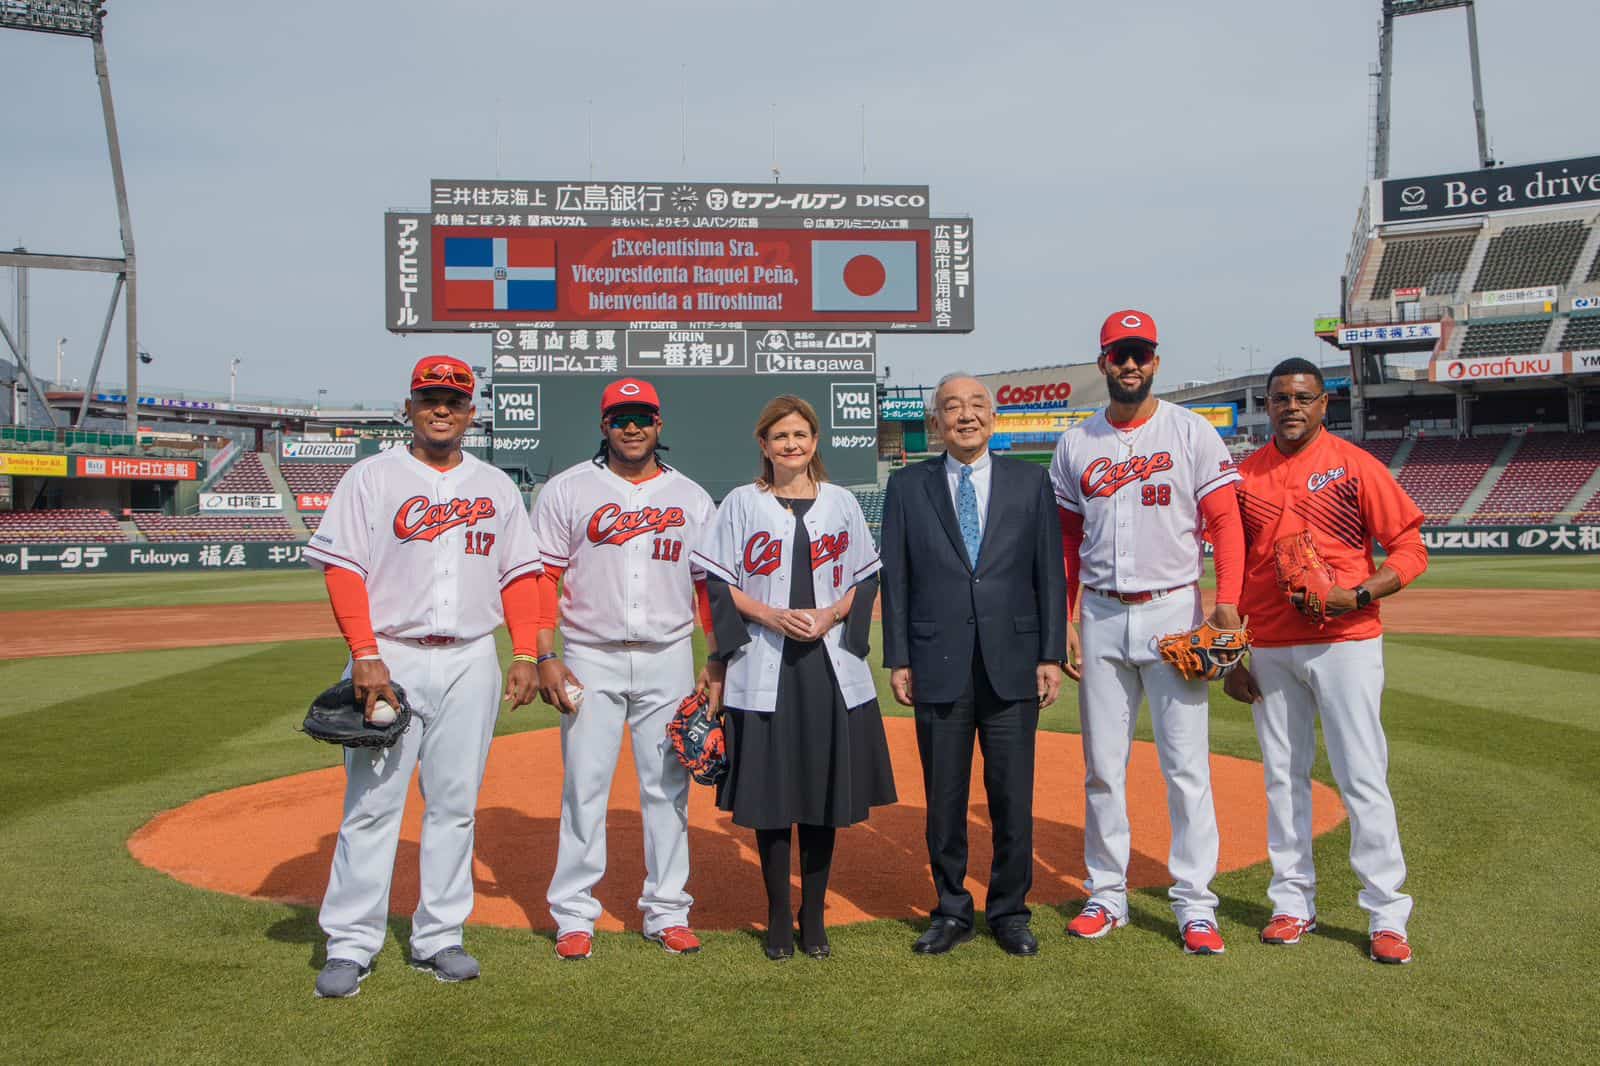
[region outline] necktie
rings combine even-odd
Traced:
[[[977,565],[982,538],[975,487],[972,480],[973,468],[969,465],[963,465],[960,469],[957,492],[957,514],[959,526],[969,559],[975,569]]]

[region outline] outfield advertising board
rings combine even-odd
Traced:
[[[0,453],[0,474],[11,476],[36,477],[59,477],[63,478],[68,476],[68,457],[64,455],[44,455],[28,453]]]
[[[1491,169],[1382,181],[1380,197],[1383,222],[1404,222],[1600,200],[1600,157],[1588,157],[1516,166],[1498,166]]]
[[[200,475],[197,461],[180,459],[134,458],[111,456],[76,456],[74,466],[74,476],[82,478],[99,478],[123,480],[197,480]]]
[[[1590,555],[1600,553],[1600,524],[1561,524],[1544,526],[1424,526],[1421,532],[1424,543],[1430,554],[1446,555],[1563,554]]]
[[[326,440],[299,438],[284,438],[280,443],[280,458],[289,461],[353,462],[357,458],[358,444],[354,439]],[[409,437],[410,431],[408,427],[405,431]]]
[[[303,543],[278,543],[209,541],[190,543],[152,543],[0,545],[0,574],[44,573],[209,572],[223,570],[303,568]]]
[[[245,511],[268,512],[277,512],[282,510],[282,495],[273,493],[232,493],[213,492],[200,494],[199,504],[201,512]]]

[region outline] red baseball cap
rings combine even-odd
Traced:
[[[633,405],[647,407],[659,412],[660,404],[658,395],[654,387],[649,383],[640,379],[626,378],[612,382],[605,388],[601,401],[601,411],[602,415],[614,407]]]
[[[428,355],[417,362],[412,372],[410,390],[414,391],[431,388],[445,388],[464,393],[470,397],[476,395],[476,379],[470,366],[459,359],[444,355]]]
[[[1113,312],[1105,321],[1100,332],[1100,350],[1105,351],[1118,343],[1129,340],[1140,340],[1154,347],[1158,344],[1157,326],[1152,317],[1145,312],[1130,309]]]

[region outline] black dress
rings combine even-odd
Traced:
[[[784,639],[775,710],[771,714],[728,707],[724,722],[731,771],[718,788],[717,806],[732,813],[734,824],[753,829],[784,829],[795,824],[842,827],[866,820],[870,807],[896,803],[892,766],[877,699],[847,709],[823,641]],[[803,520],[812,500],[789,500],[797,521],[790,579],[790,608],[815,607],[809,538]],[[737,613],[726,585],[714,576],[708,582],[720,658],[726,658],[750,640],[746,621]],[[868,630],[878,582],[874,575],[857,584],[855,599],[841,638],[845,649],[864,658],[868,651]]]

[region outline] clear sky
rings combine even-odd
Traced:
[[[950,369],[992,370],[1088,359],[1105,313],[1130,304],[1152,312],[1163,330],[1164,377],[1198,378],[1258,366],[1288,354],[1331,356],[1309,333],[1312,316],[1332,309],[1368,162],[1369,67],[1376,59],[1378,0],[1095,3],[810,2],[536,3],[286,2],[275,4],[110,0],[106,34],[140,261],[141,342],[157,359],[141,380],[146,387],[226,393],[229,359],[240,356],[239,395],[391,401],[415,355],[441,349],[487,363],[487,336],[395,337],[383,329],[381,214],[388,208],[425,208],[430,177],[586,178],[590,110],[597,179],[767,181],[775,113],[778,161],[786,182],[862,181],[858,109],[867,107],[866,181],[931,185],[935,212],[975,217],[978,330],[961,337],[893,336],[880,343],[895,384],[930,382]],[[0,245],[79,254],[120,255],[89,44],[80,40],[0,30]],[[1600,153],[1591,76],[1600,5],[1572,0],[1484,0],[1477,6],[1493,154],[1510,164]],[[1463,14],[1458,10],[1399,21],[1391,174],[1428,174],[1476,166]],[[53,377],[56,338],[67,337],[65,377],[85,376],[110,290],[108,277],[33,272],[32,348],[39,371]],[[105,381],[122,381],[122,353],[115,332]],[[13,321],[9,271],[0,271],[0,312]],[[683,86],[688,85],[687,164],[682,160]]]

